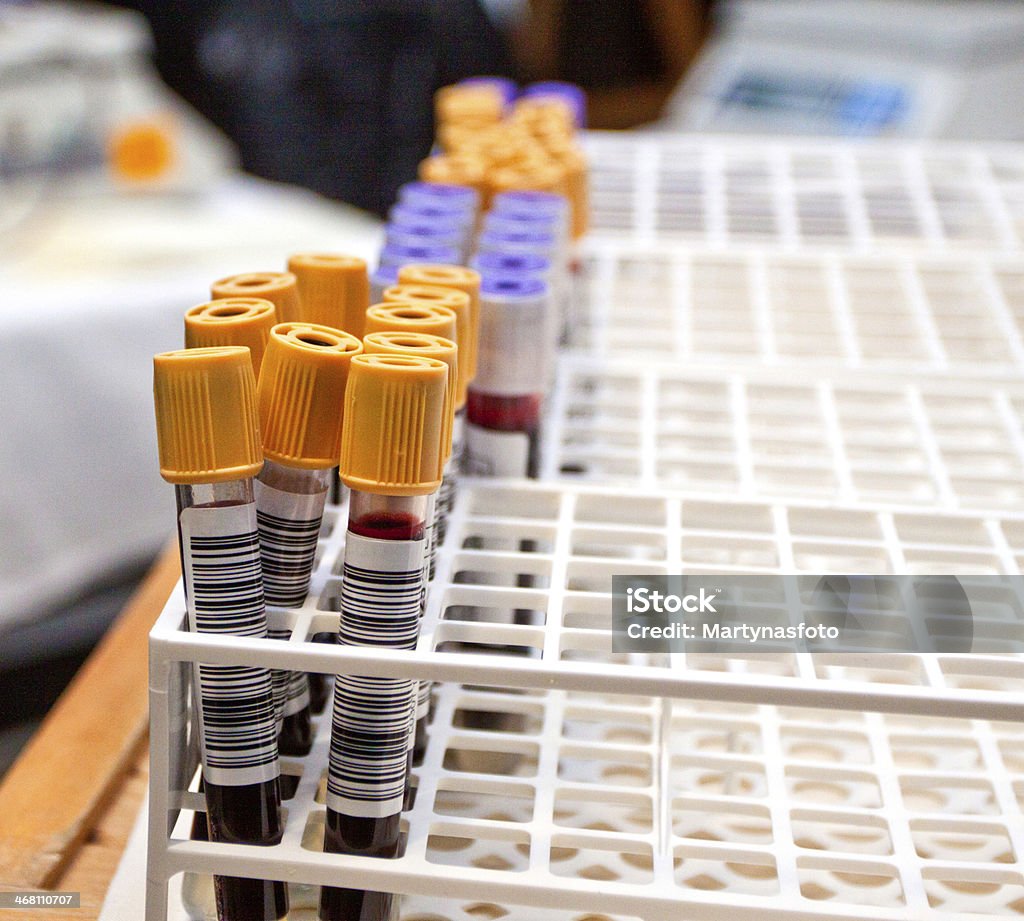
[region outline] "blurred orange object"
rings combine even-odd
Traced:
[[[149,120],[128,122],[120,125],[111,132],[108,143],[108,161],[115,178],[131,183],[147,183],[165,178],[171,171],[177,160],[177,130],[170,117]]]

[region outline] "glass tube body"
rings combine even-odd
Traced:
[[[268,605],[287,608],[301,606],[308,591],[325,504],[332,477],[331,469],[303,469],[286,466],[267,459],[257,479],[256,496],[265,596]],[[309,679],[303,672],[275,671],[272,676],[280,717],[279,747],[281,754],[299,756],[307,754],[312,746]],[[272,632],[271,638],[288,640],[288,631]]]
[[[408,739],[414,721],[415,681],[338,676],[336,680],[329,769],[324,852],[390,858],[398,855],[401,805],[407,780]],[[343,575],[340,643],[414,648],[424,584],[425,537],[428,496],[384,496],[352,490]],[[394,894],[336,887],[322,887],[320,906],[320,921],[390,921],[397,907]],[[367,753],[362,764],[352,762],[356,750]],[[362,781],[354,794],[352,781]],[[379,557],[376,566],[367,554]]]
[[[273,765],[266,770],[273,777],[249,783],[224,783],[222,777],[210,779],[210,753],[204,739],[202,754],[209,840],[216,842],[271,845],[281,842],[283,830],[277,769],[276,741],[273,737],[273,703],[268,675],[260,693],[247,699],[246,713],[269,727],[270,737],[263,731],[259,744],[266,750],[273,747]],[[286,915],[288,910],[287,890],[283,882],[234,877],[215,876],[214,880],[218,917],[222,921],[276,921]],[[194,509],[237,509],[254,503],[253,480],[246,478],[223,483],[176,486],[179,546],[190,611],[190,624],[198,600],[187,588],[199,575],[199,564],[186,546],[184,516]],[[237,583],[238,596],[250,598],[244,605],[263,616],[263,636],[266,632],[258,557],[255,553],[256,585]],[[208,710],[214,703],[197,690],[195,698],[207,721],[210,717]],[[214,572],[224,594],[231,596],[231,582],[225,584],[222,576]],[[267,669],[250,669],[255,678],[259,672],[266,673]],[[245,635],[261,635],[249,629]],[[217,632],[235,632],[226,628]]]

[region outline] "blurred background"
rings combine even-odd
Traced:
[[[1024,135],[1019,89],[1024,83],[1024,4],[1007,0],[275,0],[136,0],[111,6],[0,1],[0,431],[0,677],[0,773],[113,618],[174,527],[173,492],[157,475],[151,392],[151,355],[180,345],[182,310],[206,299],[211,280],[236,272],[283,268],[284,253],[306,249],[346,251],[372,260],[379,244],[379,220],[432,145],[434,90],[469,76],[491,73],[524,82],[554,78],[584,87],[591,129],[809,134],[854,137],[1017,139]]]

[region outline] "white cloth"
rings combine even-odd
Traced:
[[[152,355],[183,346],[183,312],[208,298],[211,280],[241,271],[283,270],[288,254],[305,249],[345,252],[371,259],[379,247],[380,223],[360,212],[294,189],[234,175],[201,197],[158,196],[86,198],[45,204],[4,250],[16,259],[0,263],[0,552],[0,628],[34,618],[157,549],[175,530],[173,488],[158,477],[152,394]]]

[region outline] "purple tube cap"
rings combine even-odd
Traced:
[[[516,228],[509,228],[501,227],[488,229],[480,235],[478,243],[480,249],[501,249],[503,244],[536,246],[544,248],[557,246],[557,239],[551,231],[532,227]]]
[[[505,231],[526,230],[534,230],[556,234],[560,221],[558,216],[541,211],[529,213],[516,211],[498,212],[490,211],[484,221],[483,228],[485,232],[492,229]]]
[[[396,226],[403,225],[410,226],[429,223],[433,226],[440,227],[455,233],[460,233],[465,229],[468,218],[460,212],[442,208],[436,208],[429,202],[421,203],[417,202],[410,204],[396,204],[389,210],[389,223]]]
[[[482,276],[481,287],[481,296],[498,296],[514,298],[533,298],[547,294],[548,286],[544,280],[536,276],[528,276],[512,274],[492,274]]]
[[[479,196],[475,189],[465,186],[419,181],[403,184],[399,190],[399,203],[404,204],[409,203],[432,202],[437,208],[446,203],[449,211],[467,210],[476,210]]]
[[[573,113],[575,125],[580,129],[586,126],[586,94],[582,88],[574,84],[561,81],[543,81],[528,85],[522,92],[523,97],[534,98],[553,97],[564,101],[569,105]]]
[[[532,190],[513,190],[500,193],[493,198],[491,213],[502,214],[523,214],[528,215],[545,214],[558,218],[562,217],[568,210],[568,203],[564,197],[555,193]]]
[[[495,275],[533,275],[542,276],[551,271],[551,260],[537,254],[527,253],[504,252],[500,250],[491,250],[477,254],[473,260],[472,267],[477,269],[482,276]]]
[[[391,223],[386,226],[385,246],[392,244],[405,245],[424,245],[458,247],[462,241],[460,232],[455,228],[432,224],[428,222],[406,223]]]
[[[457,265],[459,261],[459,251],[453,246],[439,246],[427,242],[422,243],[386,243],[380,252],[380,265],[404,265],[409,262],[438,262],[450,265]]]

